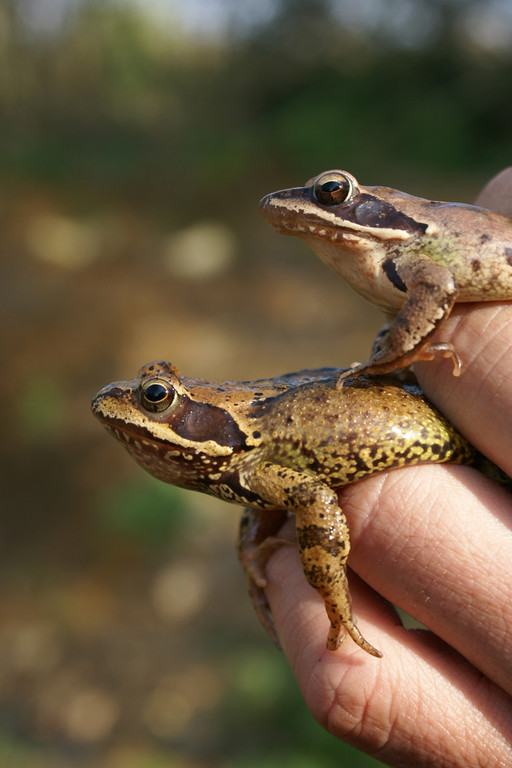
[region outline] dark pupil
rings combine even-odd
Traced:
[[[344,185],[340,181],[330,180],[320,185],[321,192],[327,195],[334,193],[342,189]]]
[[[164,400],[168,397],[168,391],[166,387],[161,384],[156,383],[148,386],[144,391],[144,395],[146,399],[150,402],[154,403],[158,403]]]

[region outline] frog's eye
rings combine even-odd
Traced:
[[[354,193],[354,185],[350,177],[340,172],[328,172],[318,178],[313,187],[313,195],[320,204],[330,206],[338,205],[344,203],[352,197]]]
[[[143,407],[150,412],[160,412],[167,409],[178,401],[179,396],[175,389],[166,381],[157,379],[153,379],[143,383],[140,388],[140,400]]]

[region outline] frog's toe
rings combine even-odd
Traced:
[[[239,550],[239,557],[246,574],[248,591],[253,607],[260,622],[278,649],[281,650],[281,645],[279,641],[265,589],[267,582],[265,570],[269,559],[276,550],[283,546],[295,546],[294,542],[284,537],[276,536],[269,536],[260,543],[250,548],[245,546]]]
[[[254,609],[260,622],[278,649],[282,650],[273,619],[270,607],[266,595],[264,587],[259,585],[253,580],[248,579],[248,591]]]
[[[459,377],[462,369],[462,362],[454,346],[449,343],[437,343],[433,344],[427,343],[419,351],[416,358],[417,360],[430,361],[439,356],[450,359],[453,364],[453,376]]]
[[[362,635],[356,625],[352,622],[342,625],[338,623],[331,625],[327,640],[327,646],[328,650],[335,651],[344,640],[349,635],[359,647],[374,657],[380,658],[384,655],[366,640]]]
[[[358,376],[365,371],[367,367],[367,363],[363,363],[353,362],[351,366],[342,372],[337,379],[336,388],[340,389],[344,384],[348,380]]]

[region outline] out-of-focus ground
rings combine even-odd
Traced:
[[[10,765],[25,765],[28,758],[44,766],[80,764],[94,756],[93,765],[138,767],[157,754],[179,766],[221,764],[211,756],[245,754],[288,751],[294,727],[303,731],[305,717],[283,661],[253,617],[234,549],[240,509],[199,495],[169,488],[145,475],[94,420],[88,406],[93,393],[111,380],[134,377],[141,364],[152,359],[170,359],[186,374],[214,379],[267,377],[294,369],[347,362],[368,348],[381,318],[333,278],[295,241],[288,257],[283,255],[279,238],[257,216],[258,192],[239,234],[220,220],[204,226],[193,224],[179,238],[138,210],[117,212],[106,222],[68,216],[65,204],[28,188],[11,197],[3,228],[6,280],[2,284],[2,311],[8,330],[3,339],[5,409],[2,448],[6,484],[3,493],[0,623],[0,713]],[[197,250],[181,263],[180,249],[198,237]],[[218,248],[218,264],[207,263]]]
[[[259,26],[213,39],[154,22],[139,5],[85,2],[52,32],[25,27],[22,16],[34,3],[0,2],[1,123],[0,185],[2,476],[0,586],[0,766],[39,768],[151,768],[369,766],[377,763],[329,738],[309,717],[281,654],[275,650],[253,616],[234,549],[239,509],[199,495],[170,488],[144,474],[90,415],[89,402],[96,391],[110,381],[134,377],[141,364],[153,359],[170,359],[184,374],[212,379],[256,379],[306,367],[345,365],[367,355],[382,316],[352,293],[297,240],[276,235],[257,214],[258,198],[275,188],[296,185],[328,167],[346,167],[367,184],[386,183],[428,196],[470,201],[486,178],[510,162],[510,47],[473,38],[450,2],[436,2],[441,26],[409,47],[400,45],[399,30],[333,15],[328,2],[307,11],[293,2],[278,4],[275,16]],[[423,5],[410,2],[411,29],[417,29]],[[474,14],[486,4],[472,3]]]

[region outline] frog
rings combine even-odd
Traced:
[[[374,474],[417,464],[434,463],[470,464],[491,474],[490,465],[426,398],[414,378],[392,375],[351,377],[341,389],[336,385],[344,369],[324,368],[289,373],[274,378],[251,381],[212,381],[182,376],[172,362],[154,361],[143,366],[134,380],[112,383],[100,390],[91,403],[94,415],[143,468],[159,479],[179,487],[202,492],[245,507],[239,535],[239,555],[247,575],[250,595],[260,619],[273,638],[277,638],[265,592],[265,566],[273,550],[284,543],[278,532],[288,516],[294,516],[299,553],[305,578],[323,599],[329,622],[327,648],[334,652],[347,635],[368,654],[379,658],[382,654],[359,631],[352,612],[347,573],[350,539],[347,520],[338,500],[338,490]]]
[[[388,319],[376,338],[369,359],[354,364],[340,376],[338,387],[355,374],[383,374],[407,367],[416,361],[431,360],[440,356],[451,359],[455,377],[461,374],[462,362],[454,346],[446,342],[433,342],[432,337],[450,314],[456,302],[508,301],[512,299],[512,218],[474,205],[425,199],[385,186],[362,186],[351,173],[343,170],[329,170],[310,179],[304,187],[285,189],[267,195],[260,201],[260,209],[264,217],[279,233],[298,236],[308,244],[319,258],[361,295],[385,312]]]

